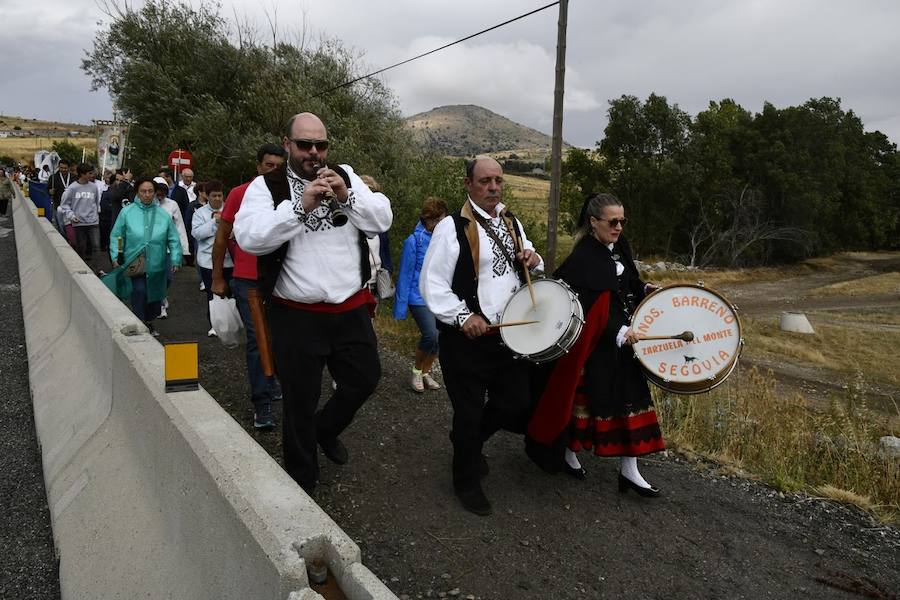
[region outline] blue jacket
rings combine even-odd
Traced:
[[[396,286],[395,301],[393,315],[395,319],[402,320],[406,318],[408,306],[413,305],[424,306],[426,303],[419,292],[419,279],[425,255],[431,240],[432,234],[424,226],[420,220],[413,232],[403,243],[398,277]]]

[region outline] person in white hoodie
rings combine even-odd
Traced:
[[[167,197],[168,191],[168,187],[165,180],[159,176],[153,179],[155,186],[155,193],[160,207],[164,209],[172,218],[179,236],[183,253],[189,254],[189,248],[187,234],[180,209],[177,203],[171,199]],[[168,299],[164,298],[162,302],[161,312],[159,318],[163,319],[167,318]],[[167,287],[171,284],[173,277],[172,269],[167,269]],[[169,265],[173,262],[169,256]],[[181,264],[186,264],[183,258]]]
[[[208,302],[213,299],[212,284],[212,249],[224,205],[224,197],[223,184],[219,181],[210,181],[205,184],[204,189],[207,195],[208,202],[194,212],[192,220],[192,235],[197,242],[196,257],[207,296]],[[223,277],[230,288],[234,265],[230,253],[224,255]],[[209,337],[217,335],[210,322]],[[207,302],[207,317],[209,320],[209,310]]]

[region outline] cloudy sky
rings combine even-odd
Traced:
[[[855,110],[869,130],[879,129],[900,144],[900,3],[895,0],[682,0],[569,0],[564,138],[576,145],[591,146],[602,137],[608,100],[629,93],[645,99],[651,91],[665,96],[692,115],[705,108],[710,100],[733,98],[755,113],[768,101],[779,107],[800,104],[812,97],[841,97],[843,108]],[[558,8],[553,7],[465,43],[385,73],[382,78],[394,90],[403,113],[409,115],[447,104],[477,104],[547,133],[551,131]],[[338,37],[360,54],[368,72],[424,52],[547,4],[550,0],[454,0],[221,0],[223,14],[232,19],[235,13],[265,29],[266,13],[276,16],[283,37],[305,29],[308,36]],[[39,4],[15,0],[0,0],[4,24],[0,42],[0,61],[4,66],[0,87],[0,113],[79,122],[111,117],[111,103],[105,91],[90,92],[90,82],[78,66],[103,16],[95,0],[44,0]]]

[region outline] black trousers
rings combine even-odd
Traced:
[[[500,335],[486,335],[471,341],[457,330],[441,330],[439,338],[439,358],[446,388],[454,410],[451,435],[453,447],[453,483],[456,490],[467,490],[480,484],[479,465],[483,445],[497,430],[504,429],[516,433],[525,433],[533,405],[529,397],[529,364],[513,359],[512,353],[502,344]]]
[[[308,492],[314,489],[319,475],[317,438],[331,439],[340,435],[351,423],[357,411],[375,390],[381,374],[376,337],[366,306],[335,314],[304,311],[273,303],[268,310],[275,364],[283,395],[283,449],[286,472]],[[323,368],[327,365],[338,386],[320,412],[316,413],[321,393]]]

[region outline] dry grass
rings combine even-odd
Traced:
[[[92,125],[43,120],[26,118],[8,115],[0,115],[0,129],[7,129],[11,130],[18,125],[22,130],[43,129],[50,129],[64,132],[73,131],[77,131],[88,132],[92,130]]]
[[[825,320],[848,322],[848,326],[852,326],[852,322],[860,322],[884,325],[900,325],[900,313],[893,311],[881,310],[874,308],[868,308],[865,313],[861,312],[817,311],[807,311],[807,315],[813,317],[818,316]]]
[[[869,412],[855,389],[851,388],[844,398],[834,400],[828,411],[820,412],[809,409],[801,396],[787,397],[778,393],[774,379],[753,371],[703,396],[683,397],[656,391],[656,405],[662,427],[670,445],[731,465],[735,472],[746,470],[759,476],[778,489],[808,491],[855,504],[887,522],[900,522],[900,460],[878,453],[877,439],[886,433],[883,418]]]
[[[64,140],[68,141],[80,148],[84,148],[89,152],[96,152],[96,139],[92,137],[88,138],[84,137],[73,138],[63,137],[24,137],[22,138],[0,138],[0,155],[7,155],[21,162],[28,162],[33,160],[35,152],[42,150],[49,150],[54,142]]]
[[[511,195],[509,203],[513,211],[534,218],[538,216],[545,224],[548,212],[549,180],[519,175],[504,174],[505,188]]]
[[[814,493],[822,497],[837,501],[842,503],[855,505],[870,511],[873,509],[873,504],[870,498],[856,493],[852,491],[846,490],[829,485],[823,485],[813,489]]]
[[[805,274],[818,269],[807,263],[802,263],[797,265],[778,267],[765,267],[742,269],[708,269],[689,271],[653,271],[651,276],[654,281],[666,284],[690,284],[702,280],[704,284],[713,288],[734,283],[759,283],[776,281]],[[645,259],[643,263],[650,264],[658,261],[655,259]]]
[[[744,317],[742,321],[744,338],[746,342],[745,352],[750,356],[785,362],[798,362],[824,368],[834,372],[836,376],[851,377],[859,373],[866,381],[887,383],[893,385],[900,384],[900,361],[887,358],[895,356],[896,349],[900,344],[900,332],[885,329],[876,335],[861,335],[852,325],[814,324],[815,334],[800,334],[781,331],[775,319],[755,319]]]
[[[817,288],[811,291],[809,295],[818,297],[837,296],[864,296],[890,294],[894,294],[900,297],[900,272],[890,272],[852,280],[840,282]]]
[[[414,354],[415,346],[419,339],[420,334],[413,318],[408,314],[405,320],[396,320],[392,317],[393,305],[393,299],[389,299],[380,302],[374,323],[380,345],[385,346],[401,354],[408,354],[411,358]]]
[[[528,176],[504,174],[506,192],[510,208],[525,223],[527,236],[533,241],[540,252],[544,253],[546,248],[546,233],[548,213],[549,184],[548,180]],[[574,244],[574,238],[567,233],[560,231],[557,237],[557,266],[570,253]]]

